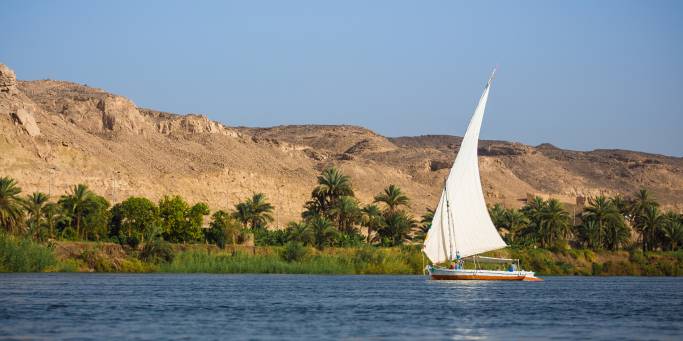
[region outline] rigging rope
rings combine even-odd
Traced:
[[[444,191],[446,200],[447,212],[448,224],[450,241],[449,239],[449,245],[450,251],[449,260],[453,260],[454,258],[453,248],[455,247],[456,251],[456,255],[457,253],[457,245],[455,245],[454,228],[452,225],[452,218],[451,214],[447,188],[447,181],[446,179],[446,184],[444,187]]]

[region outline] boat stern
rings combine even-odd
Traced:
[[[534,273],[532,273],[527,275],[521,280],[524,281],[530,281],[532,282],[543,281],[543,279],[538,277],[536,277]]]

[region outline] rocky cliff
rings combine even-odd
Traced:
[[[276,218],[282,223],[297,218],[315,183],[317,174],[326,167],[336,165],[352,178],[357,195],[362,202],[368,203],[376,193],[389,184],[400,185],[412,199],[412,209],[417,215],[436,204],[441,186],[460,144],[460,138],[452,136],[430,136],[387,138],[362,127],[348,126],[281,126],[269,128],[229,127],[200,115],[180,115],[139,108],[128,99],[86,86],[62,81],[17,81],[13,71],[0,63],[0,174],[16,178],[25,192],[41,191],[59,195],[76,183],[85,183],[114,202],[132,195],[142,195],[157,199],[164,194],[180,194],[192,201],[205,201],[215,210],[230,207],[253,192],[265,192],[276,207]],[[481,141],[479,150],[483,187],[488,201],[518,207],[529,194],[556,197],[571,205],[579,195],[630,193],[642,187],[649,188],[664,205],[683,210],[683,158],[619,150],[598,150],[587,152],[563,150],[548,144],[536,146],[500,141]]]

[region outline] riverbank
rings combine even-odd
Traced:
[[[157,272],[180,273],[247,273],[334,274],[421,274],[426,261],[416,246],[408,246],[389,248],[367,247],[353,248],[327,248],[323,250],[293,244],[281,247],[228,246],[224,249],[204,244],[163,244],[151,249],[133,249],[112,243],[58,241],[43,244],[6,235],[0,237],[0,272]],[[540,275],[582,275],[683,276],[683,252],[643,252],[639,250],[610,252],[606,251],[578,250],[506,249],[488,254],[492,256],[519,258],[523,267],[535,271]]]

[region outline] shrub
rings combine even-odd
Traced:
[[[42,271],[48,267],[56,264],[56,259],[52,250],[48,247],[39,244],[28,239],[20,238],[0,233],[0,271],[15,272],[37,272]]]
[[[596,253],[591,250],[586,249],[585,251],[584,249],[584,256],[587,262],[594,262],[596,258]]]
[[[65,229],[61,231],[61,239],[68,240],[77,240],[76,232],[73,228],[69,227],[66,227]]]
[[[254,231],[255,245],[260,246],[278,246],[285,245],[288,239],[288,235],[286,230],[274,230],[272,231],[264,229],[257,229]]]
[[[629,260],[632,262],[640,264],[644,264],[646,259],[643,252],[641,248],[636,248],[634,249],[629,250]]]
[[[151,269],[144,263],[140,260],[133,258],[128,258],[121,261],[119,271],[122,272],[134,272],[132,273],[147,272]]]
[[[424,272],[425,267],[428,261],[423,255],[422,250],[420,246],[409,245],[405,245],[400,247],[401,254],[404,262],[412,269],[411,273],[419,274]]]
[[[97,272],[113,272],[117,270],[111,259],[105,254],[100,251],[93,249],[84,249],[81,253],[79,258],[85,262],[89,268]]]
[[[591,272],[592,275],[599,275],[603,272],[603,268],[602,264],[598,263],[592,263],[592,267]]]
[[[81,266],[81,262],[78,261],[80,260],[74,259],[68,259],[60,261],[59,262],[48,269],[46,269],[47,271],[52,272],[77,272],[80,270]]]
[[[353,261],[358,265],[380,265],[384,260],[384,254],[379,250],[371,246],[367,246],[359,248],[355,253]]]
[[[339,247],[362,247],[367,244],[365,244],[365,237],[356,231],[349,233],[343,233],[338,235],[335,241],[335,245]]]
[[[288,262],[293,262],[297,261],[297,262],[302,260],[306,257],[308,253],[308,249],[299,242],[288,242],[282,251],[281,255],[282,259]]]
[[[138,237],[133,235],[134,236],[126,237],[125,238],[125,244],[129,246],[134,249],[140,244],[140,241]]]
[[[147,262],[157,263],[164,262],[171,262],[175,255],[171,245],[167,242],[160,239],[155,239],[145,243],[140,254],[140,259]]]

